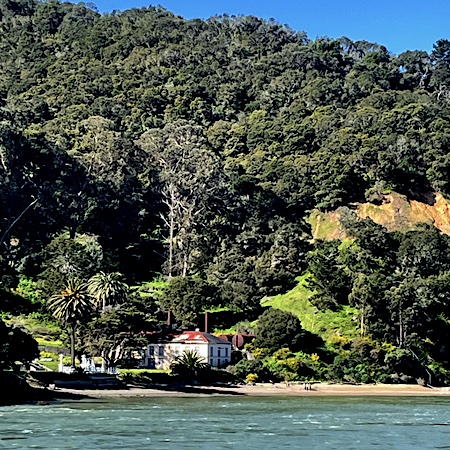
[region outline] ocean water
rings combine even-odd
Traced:
[[[225,449],[372,449],[450,449],[450,399],[429,397],[279,397],[275,398],[235,397],[203,397],[199,398],[146,398],[68,402],[46,406],[26,405],[0,408],[0,449]]]

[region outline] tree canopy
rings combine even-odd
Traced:
[[[169,284],[155,295],[140,291],[152,311],[171,310],[182,324],[192,326],[205,308],[222,307],[250,321],[262,315],[261,300],[290,290],[301,273],[311,273],[312,301],[319,310],[355,307],[360,334],[413,350],[423,362],[429,355],[449,370],[448,348],[439,336],[447,336],[448,237],[429,225],[393,232],[351,213],[356,202],[383,203],[388,193],[397,192],[409,200],[432,205],[436,194],[450,196],[450,40],[439,39],[431,52],[408,51],[396,56],[377,43],[325,38],[312,39],[281,24],[249,16],[217,16],[204,20],[186,20],[158,6],[102,14],[82,3],[29,0],[8,0],[0,3],[0,311],[26,311],[17,292],[20,283],[36,283],[40,300],[27,306],[30,310],[53,311],[68,325],[80,322],[78,315],[64,313],[68,279],[91,280],[90,291],[115,323],[130,305],[128,286],[145,286],[154,279]],[[313,242],[308,217],[312,211],[339,213],[346,229],[346,241]],[[98,326],[106,319],[94,314]],[[92,336],[100,335],[98,327],[91,328]]]

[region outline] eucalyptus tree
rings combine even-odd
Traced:
[[[47,303],[48,308],[53,316],[62,323],[63,326],[68,329],[70,335],[71,349],[71,365],[75,367],[75,340],[77,327],[86,318],[93,308],[93,297],[89,294],[86,282],[77,278],[69,278],[64,289],[50,297]]]
[[[432,69],[430,57],[426,51],[409,51],[409,50],[400,54],[397,58],[397,63],[402,70],[404,82],[412,88],[417,88],[415,87],[423,88],[427,87]]]
[[[157,177],[159,181],[164,207],[161,215],[166,231],[165,241],[168,248],[166,271],[169,278],[173,276],[186,276],[192,273],[196,260],[197,243],[201,238],[201,231],[208,222],[208,218],[219,201],[220,193],[222,186],[222,174],[220,160],[211,148],[204,135],[202,128],[189,122],[181,120],[174,123],[169,123],[162,129],[153,129],[146,132],[141,136],[137,143],[148,156],[147,161],[152,170],[157,166]]]

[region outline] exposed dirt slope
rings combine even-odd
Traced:
[[[429,204],[413,200],[409,201],[405,196],[395,193],[385,195],[382,205],[377,205],[369,203],[357,204],[355,211],[358,216],[362,218],[370,218],[375,222],[386,227],[390,231],[406,231],[413,228],[419,223],[428,223],[433,224],[442,232],[450,235],[450,203],[440,194],[435,194]],[[321,213],[315,210],[308,219],[312,227],[312,232],[314,239],[341,239],[345,237],[345,233],[341,225],[339,212]]]

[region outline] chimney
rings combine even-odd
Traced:
[[[205,324],[204,328],[206,333],[209,333],[209,312],[205,312]]]

